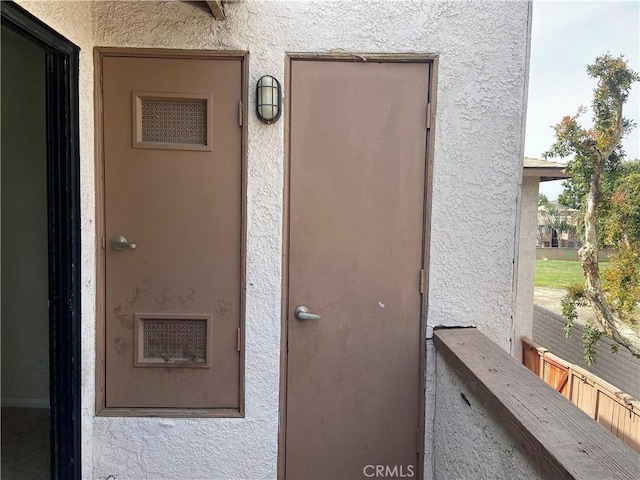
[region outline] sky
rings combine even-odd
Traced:
[[[586,65],[592,64],[597,56],[609,52],[614,55],[624,54],[633,70],[640,71],[640,0],[630,1],[533,1],[533,12],[530,69],[525,148],[525,157],[541,158],[554,141],[552,125],[557,123],[566,115],[574,115],[581,104],[590,109],[581,117],[583,126],[592,126],[592,112],[590,108],[596,82],[586,74]],[[624,115],[640,125],[640,83],[636,82],[633,87],[623,111]],[[628,159],[640,158],[640,128],[636,127],[622,142]],[[541,183],[539,191],[554,201],[562,190],[561,181]]]

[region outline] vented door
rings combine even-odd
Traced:
[[[112,408],[239,408],[241,288],[242,198],[241,129],[238,123],[238,106],[241,99],[242,60],[136,58],[138,57],[103,57],[103,89],[105,180],[106,346],[106,406]]]

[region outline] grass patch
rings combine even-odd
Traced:
[[[582,268],[578,261],[547,260],[537,259],[536,264],[535,277],[534,286],[558,289],[564,289],[569,285],[577,283],[582,283],[584,279]],[[599,262],[599,266],[601,273],[608,264],[608,262]]]

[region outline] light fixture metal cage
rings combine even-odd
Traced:
[[[265,75],[258,80],[256,88],[256,104],[257,116],[263,123],[270,124],[274,123],[280,118],[282,111],[282,95],[280,82],[274,77],[269,75]]]

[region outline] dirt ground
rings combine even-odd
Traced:
[[[562,315],[561,300],[566,291],[557,289],[538,287],[534,287],[534,304],[538,305],[560,315]],[[578,318],[576,323],[584,324],[589,320],[594,319],[593,310],[589,307],[578,307]]]

